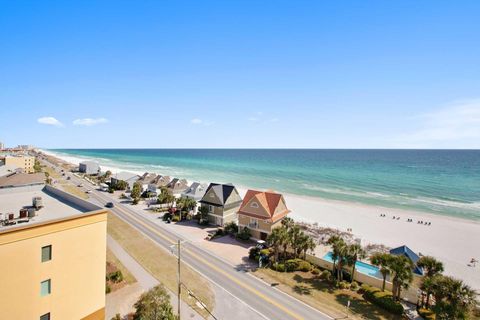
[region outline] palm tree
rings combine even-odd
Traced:
[[[364,249],[362,248],[360,244],[352,244],[347,247],[347,263],[352,266],[351,282],[355,281],[354,280],[356,264],[357,261],[365,258],[366,257],[366,253]]]
[[[314,251],[317,245],[315,241],[311,236],[304,234],[304,236],[301,242],[300,249],[301,252],[303,252],[303,259],[306,260],[307,251],[310,250],[310,251]]]
[[[412,269],[414,264],[406,257],[402,255],[392,255],[389,261],[389,268],[393,276],[392,281],[392,291],[394,299],[399,300],[400,298],[402,288],[407,289],[413,280],[413,273]]]
[[[284,262],[287,258],[287,248],[291,241],[290,240],[289,234],[286,227],[284,226],[283,226],[279,229],[281,229],[280,236],[280,241],[281,245],[283,248],[283,256]]]
[[[451,277],[438,274],[430,278],[433,284],[432,287],[433,288],[432,293],[435,298],[435,305],[433,308],[437,319],[466,319],[476,304],[477,293],[467,285],[466,285],[460,280],[455,279]]]
[[[288,230],[292,227],[294,226],[294,220],[292,218],[288,217],[284,217],[281,222],[282,226],[286,228]]]
[[[430,302],[430,297],[432,293],[432,283],[431,278],[437,275],[442,273],[444,270],[443,263],[430,256],[423,256],[417,261],[417,266],[423,268],[425,275],[422,283],[421,288],[426,294],[426,301],[425,305],[428,309]]]
[[[289,241],[290,239],[290,244],[293,250],[294,254],[294,258],[297,258],[298,250],[298,249],[301,244],[303,233],[298,225],[293,225],[288,231]]]
[[[429,256],[423,256],[418,260],[417,265],[419,267],[423,268],[425,271],[425,276],[428,277],[432,277],[443,272],[444,271],[444,267],[442,262],[437,260],[433,257]]]
[[[283,228],[279,227],[280,228],[274,228],[270,234],[269,236],[268,234],[267,240],[268,244],[273,247],[274,253],[274,262],[278,261],[279,252],[279,248],[282,244],[283,240],[283,233],[285,232]]]
[[[383,277],[382,291],[385,291],[386,279],[386,278],[390,271],[389,268],[389,261],[391,257],[391,255],[386,253],[374,253],[370,258],[371,263],[376,266],[378,266]]]
[[[346,250],[347,246],[344,240],[339,235],[335,235],[331,237],[327,242],[332,248],[333,271],[334,273],[336,269],[337,276],[336,277],[337,281],[342,281],[342,273],[344,262],[345,264]]]

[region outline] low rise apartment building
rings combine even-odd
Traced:
[[[14,166],[15,166],[23,170],[24,173],[34,173],[35,157],[31,156],[23,155],[9,155],[7,156],[6,156],[4,161],[5,165]]]
[[[0,188],[0,319],[30,320],[34,319],[45,320],[68,319],[101,320],[105,319],[105,280],[107,211],[92,204],[48,185],[31,184],[10,188]]]

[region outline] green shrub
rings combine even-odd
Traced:
[[[356,291],[360,288],[359,284],[355,281],[353,281],[350,286],[350,288],[351,290]]]
[[[106,283],[105,292],[107,294],[111,292],[111,287],[107,284]]]
[[[325,280],[330,281],[332,280],[332,275],[331,271],[327,270],[325,270],[321,272],[320,277],[320,278]]]
[[[122,281],[123,279],[123,275],[121,271],[119,270],[112,272],[107,275],[107,279],[115,283],[118,283]]]
[[[237,237],[238,239],[246,241],[250,239],[251,235],[251,231],[246,227],[244,227],[237,235]]]
[[[383,292],[379,289],[363,284],[362,288],[365,299],[382,308],[394,314],[401,315],[404,311],[403,306],[399,303],[393,300],[393,297],[391,293],[387,291]]]
[[[313,268],[311,271],[312,274],[315,275],[319,275],[320,274],[320,270],[317,268]]]
[[[238,225],[234,222],[230,222],[226,224],[225,223],[224,229],[225,233],[229,234],[234,235],[238,233]]]
[[[296,271],[298,267],[298,263],[297,259],[290,259],[285,262],[285,267],[287,272],[291,272]]]
[[[260,253],[260,249],[256,247],[252,247],[249,251],[249,258],[250,260],[254,260],[258,257]]]
[[[275,263],[271,265],[271,268],[276,271],[279,272],[285,272],[285,265],[282,263]]]
[[[172,222],[177,222],[181,221],[180,216],[178,215],[173,215],[172,220]]]
[[[269,256],[270,256],[271,252],[270,249],[263,249],[261,250],[260,251],[260,255]]]
[[[342,281],[338,283],[338,288],[341,289],[349,289],[350,287],[350,283],[346,281]]]
[[[296,270],[298,271],[307,272],[311,270],[312,266],[308,261],[300,260],[298,263],[297,269]]]
[[[423,318],[426,320],[435,320],[436,318],[436,317],[433,311],[424,308],[420,308],[419,310],[418,308],[418,314]]]

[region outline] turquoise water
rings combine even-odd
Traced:
[[[411,209],[480,221],[480,150],[361,150],[229,149],[58,149],[51,152],[86,159],[94,159],[106,166],[119,167],[124,170],[141,171],[151,171],[206,182],[231,182],[237,185],[263,189],[272,189],[287,193],[406,209]]]
[[[359,272],[373,277],[382,278],[379,268],[375,266],[359,261],[357,261],[355,265],[356,269],[356,272]],[[328,252],[323,258],[325,260],[329,262],[333,263],[332,254],[332,252]]]

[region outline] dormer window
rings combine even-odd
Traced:
[[[259,206],[257,202],[252,202],[250,206],[253,208],[259,208]]]
[[[214,198],[215,197],[213,193],[211,193],[210,196],[210,198]]]

